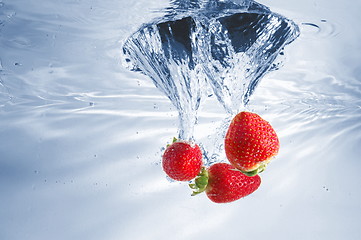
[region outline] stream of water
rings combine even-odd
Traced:
[[[253,1],[242,1],[237,4],[231,1],[206,1],[173,1],[166,11],[166,15],[149,23],[143,24],[126,42],[123,49],[125,56],[125,61],[129,69],[142,72],[153,80],[154,84],[168,97],[179,112],[179,138],[187,140],[193,137],[197,116],[197,112],[203,97],[214,94],[227,113],[233,115],[239,112],[241,108],[245,106],[261,78],[269,71],[277,69],[280,63],[274,63],[277,57],[284,54],[283,49],[299,35],[299,28],[294,22],[278,14],[272,12],[265,6]],[[207,91],[209,84],[212,88],[212,92]]]

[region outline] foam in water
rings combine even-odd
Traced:
[[[187,1],[173,1],[170,7],[165,10],[165,16],[150,23],[142,25],[137,31],[128,38],[123,47],[126,65],[130,70],[139,71],[152,79],[155,85],[168,97],[179,112],[179,139],[192,139],[194,126],[197,118],[197,111],[208,86],[211,86],[215,95],[230,117],[238,112],[248,101],[260,80],[268,71],[277,69],[276,58],[283,53],[283,47],[293,41],[299,34],[298,26],[290,20],[278,14],[272,12],[266,7],[253,1],[241,1],[237,3],[229,1],[220,1],[191,0]]]

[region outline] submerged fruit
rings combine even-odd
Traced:
[[[208,184],[205,191],[209,199],[214,202],[219,203],[225,203],[234,201],[246,196],[252,193],[257,190],[261,183],[261,179],[259,175],[257,175],[252,177],[244,175],[243,173],[235,169],[232,165],[225,163],[218,163],[211,166],[208,170],[209,179],[208,180]]]
[[[162,163],[163,169],[168,176],[173,179],[179,181],[189,181],[196,177],[200,171],[202,166],[202,152],[198,145],[196,144],[184,141],[176,141],[169,145],[166,149],[163,155],[162,159]]]
[[[225,149],[226,155],[231,164],[245,174],[252,176],[262,172],[273,156],[277,154],[279,150],[279,140],[275,131],[271,125],[257,114],[249,112],[239,112],[233,119],[230,125],[225,138]]]
[[[212,201],[216,203],[226,203],[235,201],[252,193],[257,190],[261,183],[261,179],[259,175],[251,177],[244,174],[235,168],[231,165],[227,163],[217,163],[212,165],[207,169],[204,168],[195,180],[194,184],[189,185],[194,191],[192,195],[195,195],[205,191],[208,198]]]

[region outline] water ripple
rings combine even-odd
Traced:
[[[323,20],[316,20],[308,22],[302,22],[300,26],[301,35],[300,36],[301,38],[308,39],[328,38],[337,36],[340,32],[341,30],[339,25],[330,21],[322,19]]]
[[[205,195],[192,198],[186,184],[168,182],[159,163],[165,145],[177,132],[177,110],[146,77],[122,69],[119,59],[121,44],[116,40],[124,38],[137,28],[137,24],[152,19],[149,8],[169,1],[83,0],[46,1],[30,0],[0,0],[0,163],[1,217],[0,234],[3,239],[169,239],[169,235],[177,239],[213,238],[218,234],[227,239],[235,239],[241,231],[244,238],[259,240],[268,235],[270,239],[294,236],[300,239],[312,239],[316,234],[326,239],[352,239],[359,235],[360,212],[361,124],[361,93],[360,74],[358,21],[344,22],[342,14],[335,16],[349,31],[333,23],[333,19],[322,20],[318,17],[301,20],[301,41],[296,40],[287,53],[290,58],[283,68],[266,76],[253,95],[247,110],[255,111],[271,122],[276,129],[281,141],[280,153],[262,174],[263,184],[255,194],[231,204],[219,205],[209,202]],[[205,144],[213,144],[209,136],[223,129],[222,122],[226,114],[214,95],[204,98],[195,132],[196,139]],[[340,6],[340,13],[349,13],[344,4],[334,1],[334,5]],[[259,232],[259,219],[271,224]],[[288,3],[303,6],[309,3],[293,1]],[[332,16],[328,9],[324,9],[327,16]],[[346,6],[356,4],[350,1]]]

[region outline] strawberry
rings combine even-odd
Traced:
[[[270,124],[255,113],[247,112],[239,112],[233,119],[230,125],[225,138],[225,149],[226,155],[231,164],[245,174],[251,176],[255,175],[263,171],[273,156],[277,154],[279,150],[279,140],[275,131]]]
[[[163,169],[168,176],[174,180],[181,181],[189,181],[196,177],[200,171],[202,166],[202,152],[198,145],[194,143],[183,141],[178,141],[174,139],[173,143],[167,147],[162,157],[162,161]]]
[[[257,190],[261,183],[261,179],[259,175],[254,176],[252,177],[244,175],[243,173],[236,169],[231,165],[227,163],[217,163],[210,166],[208,170],[203,169],[202,171],[196,179],[194,184],[190,184],[190,187],[194,189],[193,196],[203,191],[205,191],[208,198],[212,201],[216,203],[226,203],[230,202],[235,201],[252,193]]]

